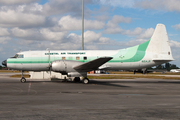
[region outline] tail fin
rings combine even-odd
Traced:
[[[166,29],[165,25],[161,24],[157,24],[157,25],[153,34],[150,41],[146,51],[148,53],[152,53],[153,57],[152,55],[154,61],[170,61],[174,60],[172,56],[171,48],[170,47],[168,37],[166,30]]]

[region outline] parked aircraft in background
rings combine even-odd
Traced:
[[[101,70],[131,70],[142,69],[154,66],[168,62],[174,60],[172,56],[171,49],[169,43],[165,25],[161,24],[157,24],[156,28],[150,40],[146,41],[146,42],[136,46],[124,49],[116,50],[72,50],[74,51],[66,50],[38,51],[32,51],[18,52],[15,56],[4,61],[1,63],[11,69],[17,70],[28,71],[52,71],[61,73],[70,77],[75,77],[74,81],[80,81],[80,77],[84,77],[83,81],[86,85],[89,81],[87,77],[87,73],[88,71],[100,69]],[[20,82],[26,82],[26,78],[22,77]]]
[[[171,69],[170,72],[175,72],[176,73],[180,72],[180,69]]]

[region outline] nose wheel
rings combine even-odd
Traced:
[[[25,83],[26,81],[26,80],[23,76],[20,80],[21,83]]]

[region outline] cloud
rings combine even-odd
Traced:
[[[46,15],[50,15],[63,14],[68,13],[81,14],[82,9],[81,11],[82,6],[81,8],[82,2],[81,4],[82,0],[52,0],[43,5],[43,10]]]
[[[43,5],[41,5],[37,3],[32,3],[34,4],[20,5],[16,8],[19,12],[20,11],[26,13],[31,13],[43,15],[46,16],[42,13],[44,12],[43,9]]]
[[[35,2],[40,0],[0,0],[0,4],[3,5],[8,5],[21,4],[25,4]]]
[[[68,32],[67,31],[63,32],[53,32],[50,30],[46,28],[42,29],[41,28],[40,32],[43,38],[46,40],[54,41],[67,42],[65,41],[64,40],[68,34]]]
[[[98,44],[102,43],[103,44],[109,44],[110,40],[110,38],[104,37],[103,38],[101,33],[96,33],[93,31],[86,31],[84,34],[84,41],[86,44],[90,44],[94,43]],[[78,35],[74,33],[70,33],[72,34],[69,34],[68,39],[69,41],[77,43],[76,42],[78,43],[76,44],[81,44],[82,39],[81,35]]]
[[[150,39],[151,38],[153,34],[155,29],[153,28],[149,28],[147,29],[142,31],[141,34],[136,38],[146,39]]]
[[[171,11],[175,11],[180,12],[180,6],[179,8],[180,4],[180,1],[178,0],[138,0],[140,1],[136,1],[134,7],[137,7],[145,9],[160,10]]]
[[[144,39],[148,38],[149,39],[152,35],[154,31],[154,28],[145,29],[138,27],[133,30],[126,30],[121,28],[119,24],[120,23],[129,23],[131,22],[131,18],[127,17],[120,16],[114,15],[112,19],[108,21],[104,30],[103,33],[110,34],[120,34],[130,36],[135,36],[139,39]]]
[[[25,38],[29,37],[37,35],[35,34],[38,32],[32,29],[21,29],[17,27],[12,29],[11,30],[11,31],[13,35],[13,36],[21,38]]]
[[[173,26],[172,27],[178,30],[180,30],[180,24],[177,24]]]
[[[5,27],[21,27],[34,26],[38,27],[36,26],[42,26],[44,23],[45,25],[46,19],[44,16],[31,14],[32,13],[26,14],[25,14],[21,12],[16,12],[13,10],[9,10],[7,11],[0,11],[0,26]]]
[[[93,31],[86,31],[84,34],[84,40],[85,48],[88,49],[99,49],[99,44],[105,44],[109,45],[109,42],[110,44],[112,40],[109,39],[111,38],[104,37],[103,38],[101,33],[96,33]],[[69,34],[67,38],[69,42],[66,43],[70,44],[67,46],[69,46],[73,45],[77,50],[77,48],[81,49],[82,38],[81,35],[78,35],[74,33],[70,33],[72,34]],[[67,47],[66,48],[67,50]]]
[[[56,48],[61,49],[80,49],[81,47],[81,43],[82,39],[81,35],[78,35],[74,33],[70,33],[70,35],[68,31],[59,31],[61,32],[52,31],[52,30],[48,28],[34,29],[35,28],[29,29],[22,29],[17,27],[15,28],[10,29],[10,35],[8,36],[12,36],[14,38],[18,39],[18,43],[16,40],[16,44],[22,45],[32,49],[35,48],[41,48],[45,49],[48,46],[52,46],[49,48],[54,49]],[[103,37],[101,33],[97,33],[93,31],[86,31],[84,34],[85,44],[86,49],[90,46],[94,45],[93,49],[94,48],[98,49],[98,44],[109,44],[111,40],[109,39],[111,38]],[[4,42],[4,40],[1,41]]]
[[[180,48],[180,42],[175,41],[171,40],[169,42],[171,47],[174,48],[175,47],[176,48]]]
[[[11,40],[11,38],[9,37],[0,37],[0,44],[4,44],[9,43],[7,42]]]
[[[74,17],[72,17],[68,15],[69,16],[65,16],[60,19],[58,23],[59,26],[57,27],[52,28],[55,30],[66,30],[64,31],[68,30],[72,30],[70,31],[75,30],[81,30],[82,28],[82,19],[78,19]],[[84,20],[85,28],[85,29],[92,30],[98,30],[104,28],[105,24],[104,22],[95,20]]]
[[[110,27],[115,27],[120,23],[130,23],[132,21],[130,17],[125,17],[117,15],[114,15],[112,19],[109,21],[108,20],[107,26]]]
[[[66,31],[58,32],[54,32],[47,28],[35,29],[21,29],[16,27],[16,28],[11,29],[12,36],[17,38],[26,40],[30,40],[37,41],[35,40],[42,41],[53,41],[66,42],[65,39],[68,34],[68,32]]]
[[[111,40],[111,39],[106,37],[101,37],[99,40],[101,45],[102,44],[106,44],[110,42]]]
[[[169,40],[169,43],[171,47],[173,58],[175,59],[174,63],[177,64],[179,63],[180,57],[179,53],[180,49],[180,42],[172,40]]]
[[[150,39],[152,37],[154,30],[154,28],[143,29],[143,28],[138,27],[133,30],[122,30],[124,31],[120,34],[123,34],[129,36],[135,36],[137,40],[138,38],[138,41],[147,40],[145,39]]]
[[[53,25],[57,24],[57,19],[56,21],[55,17],[52,17],[44,15],[42,9],[43,11],[43,6],[38,4],[39,3],[33,3],[33,4],[13,6],[4,6],[0,7],[0,26],[5,27],[39,27],[44,27],[55,26]]]
[[[99,16],[95,16],[96,19],[100,21],[105,21],[109,19],[109,16],[105,15],[101,15]]]
[[[104,31],[104,33],[109,34],[118,34],[123,32],[123,30],[119,25],[119,23],[130,23],[131,22],[131,18],[127,17],[125,17],[116,15],[114,16],[113,17],[111,20],[110,19],[106,25],[106,27]]]
[[[100,0],[100,3],[106,5],[110,5],[114,7],[132,8],[136,8],[147,9],[165,11],[175,11],[180,12],[180,1],[178,0],[125,0],[127,1],[121,0]]]
[[[123,44],[126,46],[130,47],[138,45],[143,43],[147,41],[148,40],[142,39],[134,39],[136,40],[131,40]]]
[[[111,27],[108,28],[108,26],[103,32],[103,33],[108,34],[121,34],[123,31],[123,29],[118,26],[114,27],[115,28]]]
[[[85,43],[96,42],[98,42],[101,36],[101,33],[96,33],[93,31],[86,31],[84,34]]]
[[[10,35],[10,34],[7,28],[1,28],[0,26],[0,36],[6,36]]]
[[[135,28],[132,32],[132,30],[123,30],[122,34],[129,35],[129,36],[133,36],[138,35],[142,33],[143,29],[139,27]]]
[[[72,33],[68,34],[67,32],[53,32],[48,29],[41,29],[39,35],[40,33],[40,39],[42,40],[34,40],[30,38],[29,39],[30,34],[25,34],[26,33],[28,33],[26,30],[23,36],[23,38],[18,38],[18,41],[14,42],[17,44],[15,45],[21,46],[21,49],[29,50],[29,49],[33,50],[34,48],[36,51],[37,47],[39,49],[43,49],[50,48],[48,49],[67,50],[74,50],[81,49],[81,45],[82,39],[81,35],[76,35],[78,34]],[[109,46],[112,40],[109,39],[111,38],[103,37],[101,33],[96,33],[93,31],[86,31],[84,37],[85,49],[99,49],[99,44],[101,44]],[[29,32],[30,32],[32,33],[30,29]],[[27,39],[25,36],[27,35]],[[33,35],[36,36],[37,34]],[[43,43],[42,41],[43,39]]]
[[[116,7],[118,6],[123,7],[129,7],[127,8],[133,7],[134,3],[134,0],[100,0],[101,5],[102,4],[109,5]]]

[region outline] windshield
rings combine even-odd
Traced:
[[[11,58],[24,58],[24,55],[22,54],[17,54],[13,57]]]

